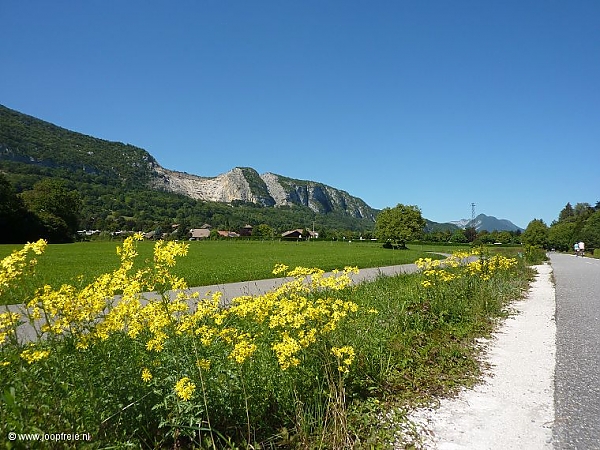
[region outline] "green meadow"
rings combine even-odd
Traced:
[[[453,252],[457,247],[447,248],[422,245],[411,245],[408,250],[396,250],[384,249],[380,243],[372,242],[309,241],[297,242],[240,240],[216,241],[190,241],[187,256],[179,260],[173,274],[184,277],[189,286],[200,286],[270,278],[274,277],[272,271],[275,265],[281,263],[293,267],[317,267],[327,271],[352,266],[363,268],[412,263],[420,257],[432,257],[427,251]],[[49,285],[57,287],[64,283],[88,283],[101,274],[110,272],[119,266],[119,257],[116,252],[117,241],[96,241],[49,245],[38,261],[35,275],[26,279],[31,288],[24,291],[24,295],[33,294],[34,286]],[[135,263],[141,266],[152,259],[154,243],[149,240],[138,244],[139,259]],[[0,248],[0,259],[22,246],[3,244]],[[17,303],[23,301],[14,295],[0,299],[0,304]]]

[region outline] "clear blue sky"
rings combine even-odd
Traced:
[[[146,148],[165,168],[211,177],[240,165],[299,179],[319,181],[358,196],[377,209],[402,203],[419,206],[426,218],[440,222],[470,217],[472,201],[477,212],[508,219],[524,228],[535,217],[551,223],[566,203],[597,202],[600,192],[600,1],[484,1],[390,1],[314,0],[238,1],[214,0],[174,1],[33,1],[3,0],[0,4],[1,29],[0,58],[0,104],[82,133]]]

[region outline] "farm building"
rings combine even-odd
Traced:
[[[210,225],[206,223],[199,228],[197,228],[191,229],[189,232],[189,236],[190,240],[196,240],[205,239],[210,237],[211,228],[212,228]]]

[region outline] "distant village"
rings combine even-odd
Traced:
[[[205,224],[198,228],[193,228],[188,231],[188,239],[191,241],[203,240],[213,238],[230,238],[251,237],[253,234],[253,226],[248,224],[236,231],[226,230],[215,230],[210,224]],[[286,231],[280,234],[279,238],[285,240],[295,240],[318,239],[319,233],[314,231],[298,228],[292,230]],[[173,224],[171,232],[161,232],[153,231],[142,233],[145,239],[151,240],[168,239],[178,230],[179,224]],[[81,230],[76,233],[82,238],[97,236],[101,234],[101,230]],[[133,231],[117,231],[110,234],[114,237],[121,237],[133,234]]]
[[[309,230],[297,229],[282,232],[280,238],[285,239],[296,240],[306,238],[318,238],[318,232],[314,232]],[[253,226],[249,225],[246,225],[237,231],[239,232],[223,230],[217,230],[218,237],[229,238],[248,237],[252,236]],[[189,240],[199,240],[206,239],[211,237],[212,228],[209,224],[205,224],[199,228],[194,228],[189,231]]]

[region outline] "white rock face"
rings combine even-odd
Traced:
[[[251,192],[250,187],[240,168],[235,168],[228,172],[214,177],[202,177],[181,172],[172,171],[158,166],[154,169],[159,176],[157,186],[169,191],[183,194],[195,199],[219,202],[231,202],[235,200],[255,201],[254,197]]]
[[[261,175],[261,179],[265,182],[269,193],[275,201],[276,206],[288,205],[292,202],[289,201],[287,193],[279,181],[279,177],[272,173],[266,173]]]
[[[203,177],[186,173],[168,170],[155,163],[152,168],[156,175],[153,183],[153,187],[185,195],[198,200],[228,203],[235,201],[245,201],[270,206],[287,206],[295,204],[306,206],[316,212],[325,213],[332,211],[343,211],[355,217],[367,217],[373,219],[373,213],[367,204],[345,192],[317,182],[310,181],[294,180],[271,173],[267,173],[260,175],[252,168],[235,168],[230,171],[215,177]]]

